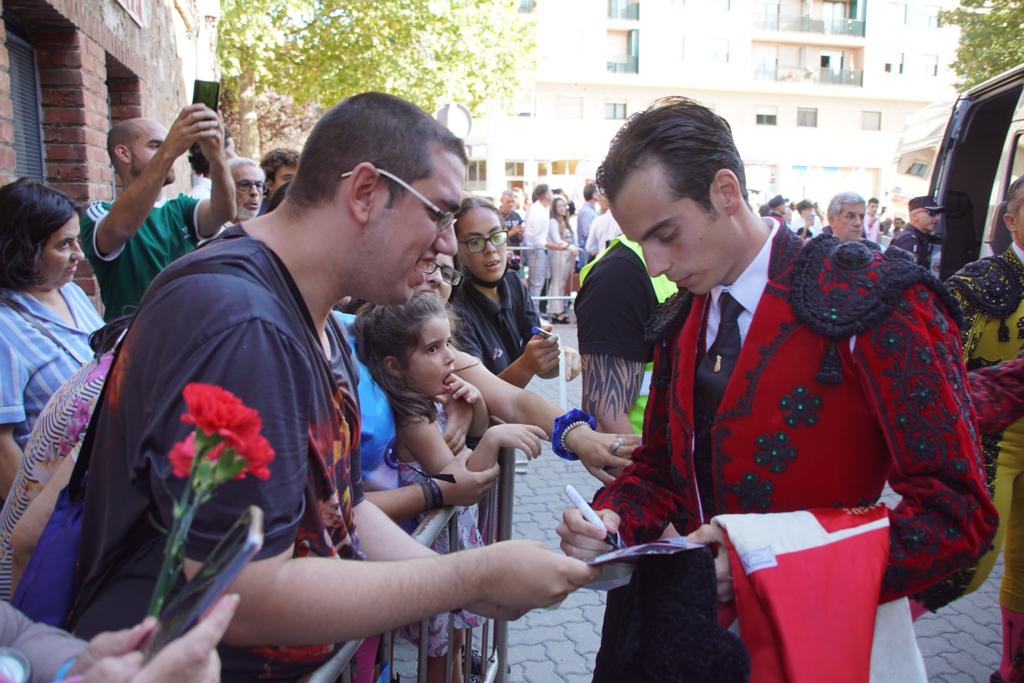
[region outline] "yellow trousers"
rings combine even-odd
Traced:
[[[1019,421],[1009,429],[1000,445],[1000,452],[997,462],[993,502],[999,514],[999,527],[993,542],[993,549],[979,559],[976,574],[966,592],[973,592],[986,580],[996,560],[1000,549],[1004,549],[1004,571],[1001,584],[999,601],[1002,606],[1017,612],[1024,612],[1024,442],[1010,434],[1021,430]]]

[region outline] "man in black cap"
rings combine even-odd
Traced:
[[[776,195],[770,199],[768,204],[770,211],[770,216],[778,219],[784,225],[788,227],[789,225],[789,221],[786,214],[788,213],[787,208],[788,200],[779,195]]]
[[[926,269],[930,269],[933,248],[936,241],[932,235],[938,223],[938,217],[942,212],[942,207],[935,204],[929,196],[920,196],[912,199],[909,203],[909,218],[908,225],[892,243],[890,247],[896,247],[904,250],[914,255],[916,262]]]

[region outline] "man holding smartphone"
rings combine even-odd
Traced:
[[[80,218],[82,247],[96,274],[107,320],[132,312],[152,279],[172,261],[194,249],[200,240],[212,237],[235,213],[234,184],[225,159],[222,124],[217,112],[200,103],[183,108],[169,130],[152,119],[138,118],[117,123],[109,130],[107,146],[111,161],[124,189],[114,202],[96,201],[88,207]],[[169,200],[163,198],[162,189],[176,180],[172,164],[196,142],[210,165],[211,195],[208,200],[199,200],[183,194]]]

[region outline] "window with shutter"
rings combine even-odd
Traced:
[[[41,181],[45,180],[45,173],[41,124],[40,98],[34,50],[30,44],[13,33],[8,24],[6,44],[9,56],[9,72],[13,114],[14,142],[16,153],[16,175]]]

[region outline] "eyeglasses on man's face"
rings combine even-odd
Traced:
[[[463,278],[463,274],[458,270],[450,266],[441,264],[434,260],[424,260],[419,261],[417,265],[421,272],[428,275],[440,270],[442,279],[445,283],[454,287],[459,285]]]
[[[248,193],[253,188],[260,192],[262,192],[265,186],[265,181],[255,181],[246,179],[235,181],[236,188],[241,191]]]
[[[500,230],[492,233],[485,237],[479,236],[460,241],[470,253],[478,253],[485,249],[488,242],[496,247],[507,244],[508,234],[507,230]]]
[[[435,221],[438,233],[443,232],[453,225],[455,218],[454,213],[450,211],[444,211],[402,179],[386,170],[377,168],[376,172],[400,185],[425,205]],[[341,174],[340,178],[344,179],[352,175],[352,170]]]

